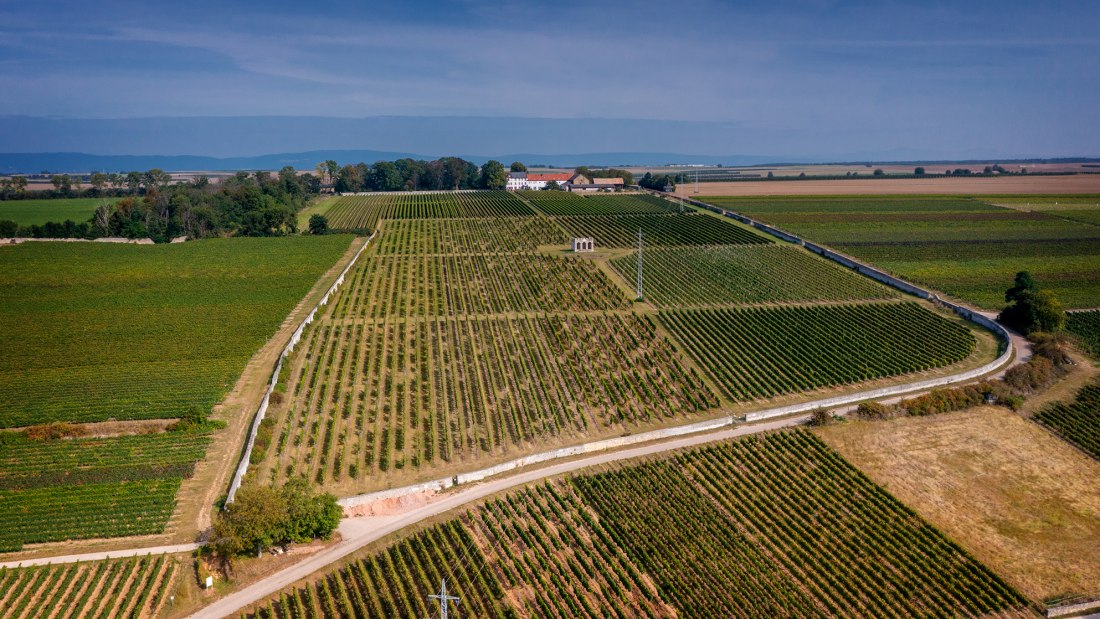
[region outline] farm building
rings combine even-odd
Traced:
[[[583,179],[588,182],[580,182],[574,181],[571,185],[570,190],[575,191],[614,191],[623,189],[625,185],[624,178],[614,177],[616,178],[593,178],[589,181],[587,179]]]
[[[590,252],[594,252],[594,239],[590,237],[576,237],[572,239],[571,247],[574,253]]]
[[[543,173],[511,172],[507,181],[506,188],[509,190],[540,190],[545,188],[548,183],[552,181],[556,182],[560,185],[565,185],[571,182],[574,176],[572,173]]]

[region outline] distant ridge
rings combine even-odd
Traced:
[[[445,155],[429,155],[399,152],[368,150],[320,150],[294,153],[281,153],[255,156],[222,158],[190,155],[99,155],[75,152],[41,153],[0,153],[0,174],[83,173],[92,171],[121,172],[158,168],[168,171],[209,171],[276,170],[288,165],[300,170],[312,170],[317,163],[331,159],[343,164],[410,158],[421,160],[432,160]],[[497,159],[506,165],[514,161],[521,161],[529,165],[542,165],[559,167],[590,166],[693,164],[714,165],[751,165],[773,158],[744,156],[704,156],[669,153],[591,153],[554,155],[534,154],[513,154],[490,156],[457,154],[462,158],[480,164],[490,159]]]

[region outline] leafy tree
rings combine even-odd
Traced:
[[[327,493],[316,493],[306,479],[294,479],[278,489],[263,485],[245,486],[238,491],[236,500],[214,517],[213,551],[229,562],[234,556],[254,552],[261,552],[264,548],[298,542],[307,542],[313,539],[329,539],[339,523],[342,513],[335,496]]]
[[[89,181],[97,193],[101,193],[108,183],[108,175],[99,172],[91,174]]]
[[[544,185],[542,189],[552,191],[561,191],[561,186],[557,181],[551,180]]]
[[[396,191],[401,189],[403,185],[403,180],[395,164],[391,162],[381,161],[374,164],[371,169],[371,187],[378,191]]]
[[[1009,303],[998,316],[998,320],[1010,327],[1026,335],[1036,332],[1057,333],[1063,329],[1065,322],[1065,311],[1052,291],[1041,289],[1028,271],[1021,271],[1016,276],[1014,285],[1005,292],[1005,299]]]
[[[55,175],[51,176],[51,181],[56,191],[65,194],[71,193],[72,187],[72,182],[71,177],[67,174],[62,174],[60,175]]]
[[[919,166],[914,169],[914,175],[919,175],[917,176],[925,175],[926,172],[924,167]]]
[[[481,167],[479,185],[485,189],[502,189],[507,185],[508,173],[501,162],[494,160],[489,160]]]
[[[1028,271],[1021,271],[1016,274],[1013,286],[1005,291],[1005,302],[1008,303],[1019,301],[1025,293],[1035,293],[1039,291],[1039,285]]]
[[[18,225],[15,221],[9,220],[0,220],[0,237],[13,237],[17,236],[18,230]]]
[[[517,161],[513,161],[510,166],[510,172],[527,172],[528,170],[527,166],[521,162]]]
[[[884,176],[885,174],[883,170],[881,169],[875,169],[873,173],[873,176]]]
[[[327,219],[325,216],[318,214],[313,214],[309,220],[309,233],[315,235],[323,235],[328,233],[328,224]]]

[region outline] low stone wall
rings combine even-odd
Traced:
[[[376,234],[372,234],[364,243],[318,303],[310,312],[294,332],[278,358],[270,378],[268,386],[254,417],[241,459],[231,481],[226,501],[227,505],[233,501],[247,471],[258,430],[268,408],[271,395],[277,383],[282,366],[296,345],[300,341],[305,328],[313,322],[319,309],[327,304],[331,297],[344,281],[347,274],[357,261]]]
[[[1100,610],[1100,599],[1094,599],[1094,600],[1048,608],[1045,616],[1051,618],[1058,617],[1081,616],[1089,612]]]
[[[459,474],[451,478],[439,479],[419,484],[349,497],[339,500],[339,504],[347,511],[354,512],[372,504],[428,492],[438,492],[458,485],[467,484],[543,462],[604,451],[621,447],[717,429],[732,425],[736,420],[732,417],[723,417],[718,419],[664,429],[596,441],[535,454],[519,458],[486,468]]]

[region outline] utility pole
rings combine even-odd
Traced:
[[[643,267],[643,259],[642,255],[643,245],[643,234],[641,229],[639,229],[638,234],[637,270],[637,283],[636,287],[637,297],[638,302],[643,300],[643,289],[642,285]]]
[[[439,601],[441,606],[440,615],[441,619],[448,619],[448,602],[453,601],[457,604],[460,598],[455,596],[448,595],[446,585],[446,580],[442,578],[441,585],[441,592],[438,594],[429,595],[428,599],[435,599]]]

